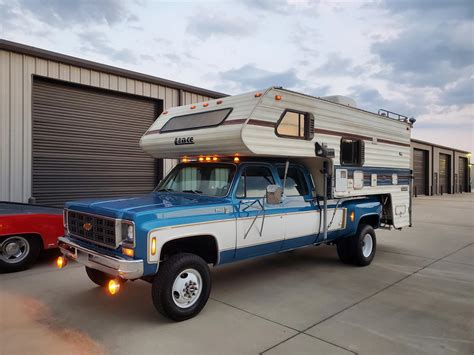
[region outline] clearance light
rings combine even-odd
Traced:
[[[262,96],[262,93],[259,92],[255,93],[254,97],[255,96],[257,98]]]
[[[236,157],[233,158],[233,160],[235,163],[239,163],[240,162],[240,158],[236,156]]]
[[[156,254],[156,237],[153,237],[151,241],[151,254],[154,255]]]
[[[206,157],[205,158],[206,161],[211,161],[211,157],[208,156]]]
[[[161,114],[165,115],[169,112],[167,111],[165,111]]]
[[[217,99],[216,104],[222,104],[223,102],[223,100],[218,100]]]
[[[282,99],[282,96],[279,95],[275,95],[275,100],[279,101],[280,100]]]
[[[213,161],[217,161],[219,159],[217,157],[213,157],[212,159]]]
[[[197,107],[194,105],[189,108],[191,109],[195,109]]]
[[[108,282],[108,291],[110,295],[114,295],[118,293],[120,289],[120,284],[118,280],[113,279]]]
[[[205,103],[204,102],[203,107],[208,107],[209,105],[209,103]]]
[[[67,264],[67,258],[63,257],[64,256],[59,256],[56,260],[56,266],[60,269],[66,266]]]
[[[355,214],[353,210],[350,215],[350,218],[351,222],[354,222],[355,216]]]
[[[182,164],[183,163],[187,163],[191,161],[187,158],[185,158],[181,159]]]
[[[204,161],[204,157],[199,157],[199,159],[197,159],[201,162]]]
[[[127,256],[132,257],[134,256],[134,250],[130,248],[128,248],[122,247],[122,253]]]

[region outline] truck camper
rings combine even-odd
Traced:
[[[323,244],[335,245],[341,262],[358,266],[367,266],[374,259],[376,244],[376,228],[400,229],[411,225],[410,133],[415,119],[382,110],[374,113],[358,109],[354,101],[340,96],[319,98],[276,87],[268,89],[169,109],[161,114],[140,140],[140,146],[153,157],[175,159],[181,161],[149,195],[127,198],[68,202],[64,211],[66,234],[59,243],[63,255],[59,263],[62,267],[69,258],[83,263],[91,280],[115,294],[124,281],[141,279],[152,283],[152,298],[157,311],[174,320],[185,320],[198,314],[207,302],[211,288],[209,265],[217,265],[284,251]]]

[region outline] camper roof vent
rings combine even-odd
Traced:
[[[356,108],[357,106],[356,101],[353,99],[345,96],[337,95],[334,95],[330,96],[325,96],[320,98],[322,99],[336,103]]]

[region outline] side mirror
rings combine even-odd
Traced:
[[[266,200],[267,204],[272,205],[276,205],[281,203],[282,197],[282,190],[280,186],[276,185],[268,185],[266,189]]]

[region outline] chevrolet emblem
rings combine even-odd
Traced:
[[[86,231],[90,231],[92,228],[92,224],[90,223],[84,223],[83,225],[83,229]]]

